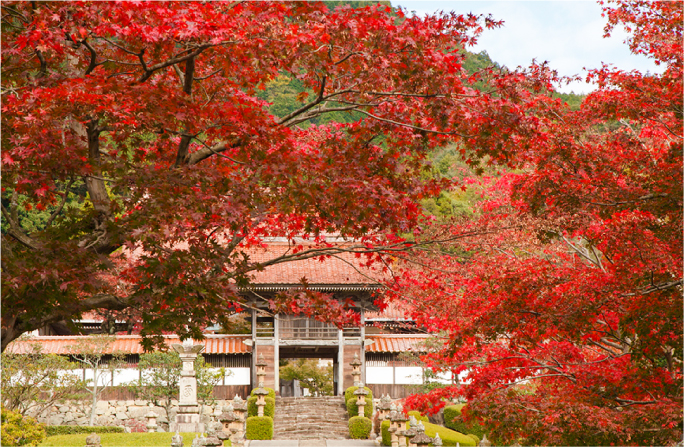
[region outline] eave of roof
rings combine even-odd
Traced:
[[[87,340],[89,336],[38,336],[23,340],[16,340],[9,344],[5,352],[9,353],[22,354],[34,353],[33,348],[37,345],[41,347],[41,353],[66,355],[76,353],[76,347],[78,343]],[[243,342],[252,336],[240,335],[207,335],[204,340],[194,342],[205,346],[203,354],[249,354],[252,347]],[[142,338],[137,335],[117,335],[105,353],[141,354],[145,352],[140,342]],[[164,336],[164,343],[170,348],[172,344],[181,343],[177,336]]]

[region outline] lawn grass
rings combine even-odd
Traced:
[[[166,433],[107,433],[99,434],[102,447],[147,447],[158,446],[169,447],[171,444],[171,439],[176,433],[164,432]],[[59,435],[47,437],[39,446],[50,447],[84,447],[88,434],[74,434],[72,435]],[[180,433],[183,438],[184,445],[189,446],[198,433]],[[230,440],[225,440],[223,446],[231,446]]]

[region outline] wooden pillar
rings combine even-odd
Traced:
[[[366,376],[365,351],[365,312],[363,308],[360,311],[360,317],[361,325],[360,329],[361,343],[361,350],[360,354],[361,368],[361,380],[364,384],[367,383]]]
[[[338,395],[344,395],[345,388],[344,385],[344,343],[343,330],[338,328]]]
[[[274,366],[274,389],[277,394],[280,395],[279,376],[279,314],[275,314],[274,317]]]
[[[257,356],[257,319],[256,310],[252,308],[251,312],[252,320],[252,344],[251,367],[251,382],[252,388],[256,388],[257,384],[256,368]]]

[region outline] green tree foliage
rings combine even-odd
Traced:
[[[293,362],[288,363],[288,365],[280,368],[280,377],[284,380],[299,380],[301,388],[308,388],[310,393],[315,396],[333,395],[333,366],[320,366],[317,359],[298,359]]]
[[[76,364],[70,362],[64,357],[52,354],[41,354],[37,348],[32,354],[23,354],[3,353],[1,377],[2,403],[5,408],[23,415],[30,410],[36,415],[40,415],[47,409],[56,403],[72,397],[84,386],[79,374],[68,374],[76,368]]]
[[[129,385],[138,398],[150,401],[156,405],[165,408],[168,417],[171,406],[171,400],[179,398],[179,383],[182,364],[179,354],[174,351],[163,352],[159,351],[141,355],[138,367],[141,373],[140,380]],[[195,359],[194,368],[196,373],[198,402],[204,405],[213,402],[213,389],[222,379],[225,374],[225,368],[213,372],[201,355]]]
[[[73,359],[80,363],[82,367],[92,371],[92,379],[87,379],[85,389],[90,394],[91,402],[91,408],[89,425],[94,425],[96,414],[96,406],[102,391],[113,384],[113,376],[117,370],[121,368],[124,354],[112,351],[112,347],[115,337],[104,335],[94,335],[80,340],[70,347],[75,354],[71,355]]]
[[[18,412],[11,411],[2,406],[1,415],[1,444],[4,446],[37,446],[45,437],[45,428],[43,424],[37,423],[35,419],[23,416]]]

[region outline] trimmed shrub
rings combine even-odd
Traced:
[[[463,420],[462,412],[466,404],[458,404],[444,407],[444,425],[448,428],[463,433],[471,433],[476,435],[480,440],[486,432],[486,429],[478,423],[474,421],[471,421],[467,423]]]
[[[349,434],[352,439],[368,439],[372,429],[372,422],[370,418],[364,417],[354,416],[349,419]]]
[[[267,416],[261,417],[255,416],[247,417],[246,424],[246,438],[250,440],[271,440],[273,437],[273,419]]]
[[[22,416],[19,412],[8,410],[3,407],[1,411],[1,445],[6,446],[22,446],[26,445],[35,446],[39,444],[46,436],[45,428],[44,424],[38,423],[34,418]]]
[[[274,389],[266,387],[263,388],[269,392],[269,393],[267,397],[271,397],[271,398],[275,399],[276,396],[275,391]],[[254,396],[254,391],[257,389],[255,388],[251,391],[250,396]]]
[[[356,397],[353,393],[359,388],[356,386],[350,386],[352,387],[348,387],[345,391],[345,402],[352,398],[356,399]],[[372,400],[373,395],[371,389],[367,387],[363,387],[369,392],[367,396],[368,398],[369,396]]]
[[[419,421],[425,422],[429,422],[429,418],[426,416],[420,415],[422,414],[418,411],[414,410],[408,412],[409,417],[412,416],[413,416]]]
[[[389,431],[390,424],[391,424],[389,420],[383,420],[380,427],[382,439],[382,445],[387,446],[391,446],[391,435]]]
[[[354,397],[346,401],[347,412],[350,417],[358,416],[358,407],[356,403],[357,399],[358,398]],[[373,404],[371,396],[367,395],[365,398],[366,405],[364,407],[364,416],[370,419],[373,413]]]
[[[469,446],[473,447],[477,445],[474,440],[474,439],[466,435],[435,424],[423,422],[425,429],[426,436],[434,437],[438,432],[442,440],[444,446],[455,446],[459,444],[462,446]],[[381,425],[383,445],[391,445],[391,436],[389,432],[390,423],[386,420]]]
[[[271,398],[270,396],[265,397],[266,404],[264,408],[264,415],[272,418],[274,417],[275,409],[275,398]],[[252,396],[247,399],[248,407],[248,416],[258,416],[258,407],[256,404],[257,398],[256,396]]]
[[[476,435],[471,433],[466,435],[470,437],[475,441],[476,445],[479,445],[480,442],[480,438]]]
[[[118,426],[76,426],[56,425],[54,426],[47,426],[46,429],[47,436],[76,434],[105,433],[124,433],[125,431],[124,427]]]

